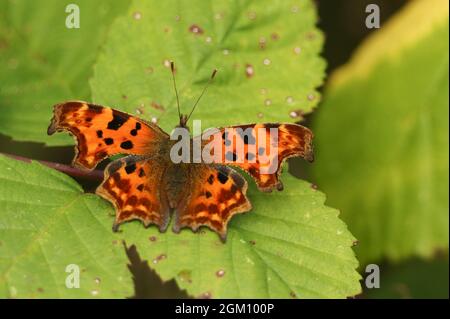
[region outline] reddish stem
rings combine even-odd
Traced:
[[[79,169],[68,165],[57,163],[46,161],[36,160],[40,163],[46,166],[67,174],[73,177],[81,178],[94,181],[103,181],[103,171],[97,170],[88,171]],[[0,153],[1,154],[17,160],[29,163],[33,161],[32,159],[16,155],[9,154],[5,153]]]

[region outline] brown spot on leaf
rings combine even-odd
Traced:
[[[261,37],[259,40],[259,46],[263,51],[266,47],[266,39],[265,37]]]
[[[153,261],[154,264],[156,264],[161,261],[167,258],[168,257],[164,254],[160,254],[162,255],[158,255]]]
[[[164,106],[154,101],[151,102],[151,107],[157,110],[164,111],[165,111],[165,110]]]
[[[212,297],[212,296],[210,292],[206,292],[202,294],[198,297],[201,299],[211,299]]]
[[[195,24],[194,24],[190,26],[189,29],[190,32],[196,34],[196,35],[200,35],[204,33],[203,29],[199,26]]]
[[[247,78],[250,78],[254,76],[254,69],[252,65],[250,64],[246,64],[245,69],[245,73]]]
[[[294,110],[290,112],[289,115],[292,118],[301,118],[303,117],[303,113],[302,110]]]
[[[216,276],[220,278],[224,276],[225,274],[225,270],[221,269],[216,272]]]

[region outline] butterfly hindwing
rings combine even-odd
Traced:
[[[77,138],[76,155],[73,161],[74,166],[92,169],[101,161],[105,158],[115,154],[125,154],[144,155],[156,151],[161,140],[169,136],[155,125],[151,124],[131,115],[106,107],[96,105],[81,101],[69,101],[54,106],[54,112],[52,120],[47,132],[50,135],[57,131],[67,130]]]
[[[96,193],[111,202],[115,206],[116,212],[116,217],[113,229],[117,230],[119,224],[130,220],[137,219],[141,220],[145,226],[152,224],[157,225],[162,232],[166,229],[169,222],[170,212],[162,185],[163,175],[165,170],[161,161],[149,158],[131,155],[121,159],[116,160],[108,165],[105,171],[105,177],[103,182],[97,189]]]
[[[226,237],[228,221],[236,214],[245,212],[251,210],[251,205],[246,196],[247,187],[247,183],[244,178],[231,168],[219,165],[208,165],[199,164],[193,165],[189,168],[189,178],[186,187],[186,192],[176,208],[173,230],[177,232],[184,227],[188,227],[195,231],[201,226],[206,226],[217,232],[224,241]]]

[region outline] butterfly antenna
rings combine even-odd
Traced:
[[[179,101],[179,97],[176,84],[175,75],[175,70],[174,63],[172,60],[170,63],[172,76],[175,93],[176,94],[177,106],[178,111],[179,119],[181,119],[180,105]]]
[[[212,73],[210,78],[204,88],[202,92],[195,103],[192,109],[187,118],[186,122],[188,121],[195,109],[198,103],[206,91],[208,87],[214,78],[217,72],[217,69],[214,69]]]

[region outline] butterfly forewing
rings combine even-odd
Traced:
[[[146,155],[156,151],[159,143],[164,139],[168,139],[168,135],[156,126],[152,124],[125,113],[110,108],[84,102],[80,101],[69,101],[54,106],[54,112],[52,120],[47,132],[50,135],[57,131],[67,130],[75,136],[77,140],[76,155],[73,162],[74,165],[89,169],[93,169],[98,163],[107,157],[117,154],[123,154]]]
[[[206,147],[210,147],[214,162],[241,168],[251,175],[254,179],[259,189],[263,191],[269,191],[275,188],[282,190],[282,184],[279,178],[282,163],[288,158],[296,156],[304,158],[309,161],[313,161],[313,149],[312,144],[313,134],[309,129],[303,126],[295,124],[277,124],[267,123],[265,124],[255,124],[241,125],[223,128],[210,137],[208,141],[204,143]],[[220,156],[215,153],[217,150]]]

